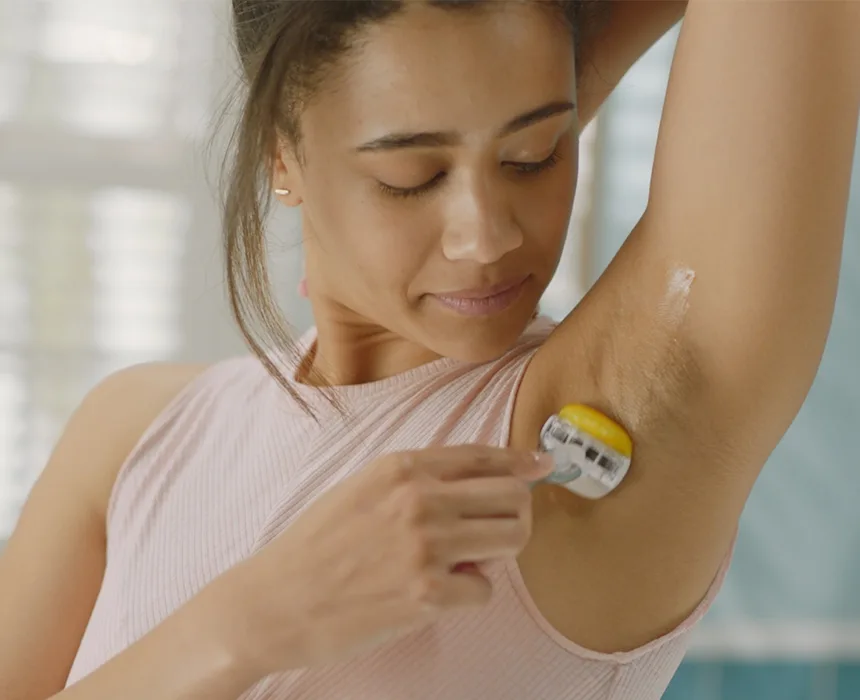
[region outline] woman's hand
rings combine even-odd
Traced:
[[[543,477],[552,469],[533,453],[478,446],[463,446],[387,455],[319,497],[285,532],[256,554],[226,574],[221,581],[241,617],[241,654],[263,674],[338,661],[433,621],[448,612],[483,605],[491,595],[490,583],[472,563],[516,556],[527,543],[531,529],[531,494],[527,482]]]

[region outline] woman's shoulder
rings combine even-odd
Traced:
[[[89,391],[68,422],[58,446],[68,457],[62,461],[69,465],[90,464],[90,474],[83,475],[92,486],[96,504],[100,510],[106,509],[112,487],[119,470],[129,454],[149,427],[185,389],[212,366],[207,364],[156,362],[131,366],[110,374]]]
[[[96,385],[85,398],[78,410],[100,414],[112,424],[121,423],[122,431],[131,434],[142,432],[163,409],[192,382],[211,368],[211,364],[155,362],[136,365],[112,373]]]
[[[219,404],[239,402],[243,393],[254,394],[261,384],[268,385],[275,383],[263,365],[255,356],[241,356],[208,363],[155,362],[131,366],[111,374],[92,389],[76,413],[92,415],[88,422],[94,430],[100,428],[102,434],[110,434],[123,461],[141,440],[151,429],[174,413],[180,413],[199,397]]]

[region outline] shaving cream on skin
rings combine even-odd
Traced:
[[[614,347],[618,348],[609,361],[613,366],[603,372],[612,379],[604,389],[609,392],[617,415],[623,419],[625,427],[634,435],[646,430],[664,414],[667,402],[673,401],[679,378],[684,376],[684,348],[679,343],[681,330],[687,319],[692,299],[691,295],[697,276],[695,270],[679,262],[667,261],[656,278],[646,280],[650,289],[642,290],[628,286],[620,302],[621,311],[613,319],[614,327],[610,330]]]
[[[675,326],[681,325],[689,308],[689,296],[697,274],[692,269],[678,266],[669,271],[666,289],[659,305],[659,311],[662,318]]]

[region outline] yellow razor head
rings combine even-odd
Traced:
[[[632,457],[632,441],[629,435],[619,424],[600,412],[590,407],[583,405],[567,405],[557,414],[561,419],[610,447],[620,454],[628,458]]]
[[[552,455],[555,463],[555,471],[544,481],[562,485],[585,498],[596,499],[605,496],[618,486],[628,471],[632,456],[632,440],[626,431],[614,421],[595,409],[582,405],[568,405],[547,421],[541,432],[541,448]]]

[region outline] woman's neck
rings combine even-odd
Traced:
[[[323,382],[333,386],[365,384],[385,379],[437,360],[441,357],[423,346],[365,319],[349,318],[321,310],[320,314],[315,307],[317,334],[315,346],[299,371],[298,379],[304,383],[315,384]]]

